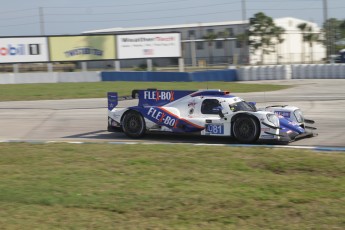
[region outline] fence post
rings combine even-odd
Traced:
[[[152,59],[147,59],[147,71],[152,71]]]
[[[121,61],[118,60],[114,61],[115,71],[120,71],[120,62]]]
[[[87,62],[83,62],[81,63],[82,69],[83,72],[87,72]]]
[[[47,63],[47,68],[48,72],[53,72],[53,64],[51,63]]]
[[[19,73],[19,64],[13,64],[13,72],[15,73]]]
[[[184,72],[184,59],[183,58],[179,58],[179,72]]]

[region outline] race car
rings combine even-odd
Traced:
[[[275,105],[266,107],[262,109],[257,109],[254,102],[247,102],[241,98],[233,95],[228,92],[217,89],[210,89],[194,91],[178,90],[165,90],[149,89],[145,90],[136,90],[132,92],[133,97],[138,96],[138,105],[125,108],[118,108],[118,96],[116,92],[108,92],[108,132],[124,132],[128,137],[135,138],[139,138],[150,132],[188,133],[192,134],[212,136],[224,136],[233,138],[240,143],[250,144],[260,141],[267,141],[287,143],[303,137],[310,137],[315,135],[314,131],[316,128],[305,125],[308,124],[314,124],[313,120],[305,119],[300,109],[294,106],[282,105]]]

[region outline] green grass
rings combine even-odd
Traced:
[[[22,84],[14,84],[0,85],[0,101],[36,100],[59,99],[88,98],[102,98],[106,97],[106,93],[111,91],[118,92],[120,96],[131,95],[132,89],[144,89],[148,88],[167,89],[182,89],[193,90],[209,88],[228,90],[235,93],[246,92],[250,92],[273,91],[287,88],[289,86],[262,84],[246,84],[227,82],[147,82],[99,82],[95,83],[72,83]]]
[[[0,229],[345,229],[345,155],[340,153],[326,153],[283,149],[217,147],[181,145],[165,145],[49,144],[1,143],[0,150]]]

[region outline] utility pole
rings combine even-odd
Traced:
[[[40,29],[41,35],[45,35],[44,22],[44,16],[43,7],[39,7],[39,13]]]
[[[242,0],[242,21],[245,21],[246,19],[246,1],[244,0]]]
[[[326,34],[326,60],[329,56],[331,51],[330,47],[331,31],[331,25],[329,25],[328,18],[328,4],[327,0],[323,0],[323,9],[324,25],[326,33],[325,36]]]
[[[242,49],[241,47],[242,54],[240,59],[240,63],[242,63],[246,62],[244,57],[242,56],[246,55],[245,49],[246,49],[248,43],[246,33],[247,35],[247,30],[245,26],[244,29],[245,27],[244,34],[244,38],[242,42],[243,43],[242,45]],[[246,0],[242,0],[241,3],[242,1],[242,19],[244,26],[245,24],[246,19],[247,21],[246,12]],[[249,31],[249,26],[248,29]],[[248,57],[249,59],[249,56]]]

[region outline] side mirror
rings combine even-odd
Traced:
[[[222,111],[223,108],[220,106],[218,106],[212,109],[213,111],[218,113],[218,115],[222,118],[224,118],[224,115]]]
[[[224,115],[221,109],[218,111],[218,115],[222,118],[224,118]]]
[[[256,104],[256,102],[248,102],[248,104],[252,107],[254,111],[257,111]]]

